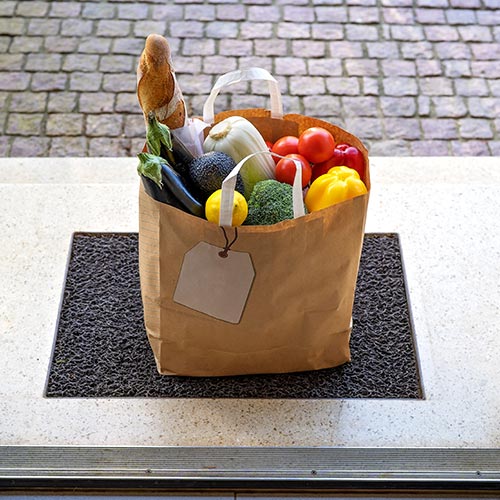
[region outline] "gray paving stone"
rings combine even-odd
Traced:
[[[44,47],[47,52],[51,52],[55,53],[66,54],[75,52],[77,50],[80,38],[76,37],[50,36],[46,36],[44,43]]]
[[[383,74],[386,76],[416,76],[416,66],[415,61],[408,61],[397,59],[388,59],[381,62]]]
[[[342,7],[319,6],[315,7],[316,19],[317,22],[338,23],[344,23],[348,21],[348,12],[346,8]]]
[[[71,113],[77,111],[78,96],[76,92],[51,92],[48,97],[47,110],[50,113]]]
[[[425,77],[419,79],[419,84],[420,90],[423,95],[445,95],[453,95],[454,90],[453,89],[452,82],[450,79],[443,77]]]
[[[473,78],[469,79],[459,79],[455,80],[455,87],[457,95],[464,96],[487,96],[489,93],[488,87],[486,83],[483,79],[477,78]]]
[[[418,93],[417,83],[414,79],[406,77],[389,77],[383,79],[383,88],[386,95],[393,96],[400,96],[417,95]]]
[[[87,156],[87,138],[80,136],[78,137],[56,137],[52,138],[48,155],[54,157],[78,157]]]
[[[144,119],[143,115],[134,114],[124,116],[123,135],[126,137],[136,137],[144,139],[146,131]]]
[[[136,76],[135,72],[131,72],[125,73],[104,74],[102,80],[102,89],[107,92],[117,93],[124,92],[131,92],[136,90]],[[92,89],[86,89],[89,90],[94,90]]]
[[[436,140],[418,140],[410,143],[412,155],[417,156],[448,156],[450,153],[450,141]]]
[[[127,55],[103,55],[100,59],[99,67],[99,71],[106,73],[115,73],[132,72],[136,65],[137,61],[135,57]]]
[[[382,96],[380,99],[380,103],[383,114],[387,117],[396,116],[405,117],[409,117],[413,116],[416,112],[416,100],[412,97],[388,97]]]
[[[369,149],[371,155],[376,156],[409,156],[411,153],[411,146],[412,142],[407,141],[403,140],[387,140],[375,141],[371,143]]]
[[[442,24],[446,23],[445,11],[442,9],[432,9],[416,8],[415,11],[416,19],[419,23],[424,24]]]
[[[142,149],[138,147],[132,150],[132,143],[130,139],[104,138],[89,138],[88,155],[94,157],[129,157]],[[139,139],[139,143],[144,142]]]
[[[436,60],[421,59],[416,61],[417,73],[418,75],[423,77],[428,76],[437,76],[442,75],[443,72],[440,61]]]
[[[8,136],[3,135],[1,136],[0,137],[0,156],[3,157],[7,157],[11,156],[10,153],[12,138]]]
[[[383,18],[386,23],[393,24],[402,24],[404,25],[409,24],[413,24],[415,20],[414,10],[411,8],[383,8]]]
[[[120,19],[126,19],[135,21],[137,20],[146,19],[148,16],[149,7],[147,4],[133,3],[126,3],[122,4],[118,4],[117,7],[118,11],[116,16]]]
[[[441,60],[444,66],[445,70],[445,76],[453,78],[468,77],[472,74],[470,65],[470,61],[466,60],[455,60],[453,61]]]
[[[307,62],[308,73],[313,76],[342,76],[342,68],[341,59],[333,58],[322,58],[320,59],[309,59]]]
[[[352,57],[363,57],[363,50],[361,42],[338,41],[334,41],[329,44],[330,54],[333,57],[342,59]]]
[[[29,137],[13,137],[12,144],[9,157],[44,157],[48,155],[50,142],[49,138],[41,137],[38,135],[34,135]]]
[[[490,120],[474,118],[463,118],[458,121],[459,128],[461,137],[467,139],[474,139],[478,138],[483,139],[492,139],[494,134],[492,129]]]
[[[216,5],[216,19],[220,20],[233,21],[244,21],[246,18],[246,10],[244,5],[238,4],[233,5]]]
[[[316,23],[312,25],[312,37],[316,40],[323,40],[327,41],[336,40],[342,40],[344,37],[344,32],[342,24],[326,23]]]
[[[50,17],[71,18],[75,18],[79,16],[82,11],[82,7],[81,3],[74,1],[63,1],[59,2],[50,2],[50,10],[49,15]]]
[[[5,0],[1,2],[0,3],[0,16],[2,16],[9,17],[14,15],[18,2],[9,0]]]
[[[26,136],[30,136],[34,135],[43,136],[43,125],[44,115],[41,113],[10,113],[7,120],[6,129],[6,133],[11,135]]]
[[[107,19],[112,19],[115,15],[116,10],[116,6],[108,3],[100,2],[96,3],[89,2],[84,4],[82,13],[82,17],[85,18],[96,19],[100,20]]]
[[[25,58],[25,54],[7,54],[3,53],[5,54],[0,54],[0,70],[18,71],[23,69]]]
[[[254,40],[258,38],[265,39],[269,39],[273,37],[274,33],[274,27],[273,23],[262,23],[248,22],[244,22],[239,24],[239,38],[244,39],[249,39]]]
[[[86,115],[86,124],[85,131],[87,136],[92,137],[119,137],[123,132],[123,126],[124,116],[116,114],[103,114],[96,115]]]
[[[105,54],[109,53],[111,47],[112,39],[108,38],[100,37],[93,37],[91,38],[86,38],[82,39],[79,43],[78,49],[78,53],[89,54]],[[118,43],[122,39],[118,39],[114,40]],[[142,49],[144,45],[144,42],[142,42]]]
[[[15,36],[12,40],[9,49],[9,53],[35,53],[40,51],[44,43],[44,38],[39,36]]]
[[[47,98],[48,94],[45,92],[26,92],[18,92],[12,93],[9,108],[9,112],[22,113],[40,113],[45,111],[47,104]]]
[[[90,72],[98,70],[99,56],[97,55],[83,54],[68,54],[65,58],[64,62],[62,66],[63,70],[69,72],[77,71],[78,72]]]
[[[234,39],[238,37],[239,27],[238,22],[228,22],[216,21],[209,23],[206,27],[206,36],[215,39],[223,39],[232,38]],[[201,33],[203,33],[203,29],[202,27]]]
[[[458,31],[463,41],[470,42],[489,42],[493,40],[492,32],[490,27],[486,26],[466,25],[468,26],[458,26]]]
[[[362,97],[357,96],[355,97],[341,97],[341,103],[345,114],[348,115],[362,116],[373,117],[378,116],[378,103],[376,98],[372,96]]]
[[[375,76],[379,75],[379,69],[377,60],[369,59],[345,59],[344,62],[346,72],[348,76]]]
[[[458,127],[456,121],[452,119],[438,119],[422,118],[421,123],[423,131],[423,137],[426,139],[454,139],[458,138]]]
[[[328,92],[334,95],[359,95],[360,91],[360,86],[359,79],[354,77],[347,78],[345,77],[333,77],[325,79]]]
[[[55,19],[40,19],[36,18],[34,19],[30,19],[28,23],[27,32],[28,35],[39,35],[43,36],[50,35],[55,35],[59,34],[61,24],[61,20]]]
[[[326,46],[325,42],[321,41],[305,40],[293,40],[292,43],[292,53],[295,57],[299,57],[305,60],[312,58],[323,58],[326,53]]]
[[[40,1],[36,1],[25,2],[18,2],[16,9],[16,15],[24,17],[44,17],[48,13],[50,5],[48,2]]]
[[[340,98],[328,95],[316,95],[314,96],[306,96],[303,98],[304,108],[304,113],[311,116],[318,117],[332,116],[339,112],[341,108],[340,103]]]
[[[30,71],[59,71],[62,66],[62,55],[54,53],[40,53],[38,54],[28,54],[26,58],[25,70]]]
[[[74,72],[70,74],[70,78],[69,87],[71,91],[96,91],[100,89],[103,78],[103,74],[96,72]]]
[[[439,118],[448,118],[453,117],[457,118],[466,116],[468,111],[467,107],[465,103],[465,99],[461,97],[454,96],[452,97],[432,97],[431,99],[435,112],[436,116]]]
[[[471,68],[472,76],[477,77],[481,77],[487,79],[496,79],[500,78],[500,66],[497,61],[471,61]],[[482,81],[486,84],[486,79]]]
[[[0,137],[0,153],[31,155],[132,155],[142,148],[144,129],[143,117],[137,100],[135,70],[147,34],[155,32],[168,36],[178,77],[191,113],[200,114],[205,99],[218,74],[255,65],[266,68],[278,78],[287,112],[302,112],[341,124],[363,138],[375,153],[472,155],[499,154],[500,137],[500,4],[495,0],[235,0],[159,0],[119,1],[35,0],[28,2],[4,0],[0,5],[0,124],[7,135]],[[266,107],[269,103],[266,84],[259,82],[237,86],[217,98],[216,109],[220,111],[232,107]]]
[[[85,114],[96,113],[110,113],[114,110],[115,97],[118,99],[123,96],[131,95],[120,91],[116,97],[114,92],[79,92],[79,108],[80,112]],[[134,97],[137,103],[137,97],[134,91]]]
[[[46,131],[46,136],[81,136],[84,131],[83,127],[84,123],[84,116],[78,113],[52,113],[47,116]]]
[[[385,130],[387,137],[391,139],[396,139],[415,140],[420,139],[421,133],[418,118],[394,118],[390,117],[384,120]]]
[[[68,79],[68,75],[61,73],[57,73],[35,72],[32,77],[31,86],[32,91],[50,91],[65,90],[67,83]]]
[[[96,35],[106,37],[123,37],[129,35],[131,31],[132,24],[130,21],[120,20],[100,20],[97,24]]]
[[[451,141],[451,151],[454,156],[490,156],[490,150],[487,141],[470,140],[466,141],[461,141],[463,142],[455,141]]]

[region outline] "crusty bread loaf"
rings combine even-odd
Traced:
[[[140,105],[146,118],[150,111],[154,111],[158,120],[172,129],[184,126],[186,121],[186,108],[180,88],[176,80],[173,67],[170,48],[168,42],[162,35],[151,34],[147,38],[137,69],[137,94]]]

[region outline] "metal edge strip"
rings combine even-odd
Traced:
[[[500,449],[412,448],[311,448],[157,447],[0,446],[0,488],[9,489],[17,488],[72,487],[111,489],[115,488],[170,489],[251,489],[255,490],[284,489],[289,490],[332,489],[355,490],[364,489],[473,490],[500,491]]]

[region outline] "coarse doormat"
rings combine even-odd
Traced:
[[[176,398],[284,398],[288,399],[361,398],[423,398],[398,234],[365,234],[353,313],[353,328],[351,338],[351,362],[335,368],[290,374],[256,375],[207,378],[158,375],[144,327],[138,268],[138,233],[74,233],[72,242],[53,352],[46,385],[46,397],[153,397]]]

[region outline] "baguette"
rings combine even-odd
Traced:
[[[147,38],[137,69],[137,96],[146,120],[149,112],[153,111],[159,121],[172,129],[183,127],[186,122],[187,116],[185,103],[173,69],[170,47],[167,40],[160,35],[150,34]]]

